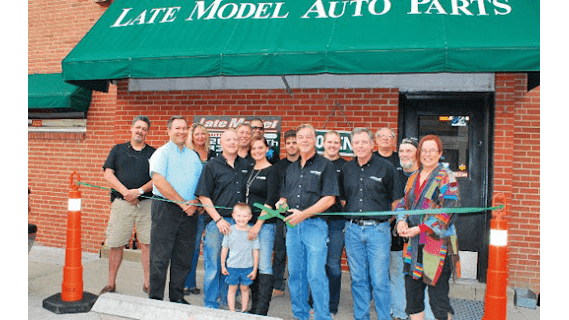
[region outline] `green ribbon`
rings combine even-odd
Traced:
[[[356,212],[326,212],[317,214],[321,216],[388,216],[397,215],[403,213],[409,215],[432,214],[439,214],[443,213],[452,214],[459,214],[480,212],[498,210],[504,208],[504,204],[499,206],[489,207],[473,207],[451,208],[429,209],[409,210],[387,211]],[[252,206],[265,210],[267,214],[259,217],[258,219],[265,220],[275,217],[284,220],[285,217],[280,214],[288,210],[288,206],[279,208],[279,210],[270,209],[259,203],[256,203]],[[287,222],[287,225],[294,227]]]
[[[429,209],[404,210],[390,211],[383,211],[361,212],[339,212],[321,213],[321,215],[334,215],[351,216],[349,215],[358,216],[376,216],[397,215],[403,213],[409,215],[432,214],[439,214],[443,213],[452,214],[459,214],[480,212],[498,210],[504,208],[504,205],[498,205],[500,206],[488,207],[471,207],[451,208]]]
[[[160,198],[149,196],[141,195],[138,197],[154,200],[168,202],[179,204],[188,203],[186,202],[171,200],[164,198]],[[104,187],[86,183],[82,182],[77,182],[78,185],[83,185],[104,190],[113,191],[119,192],[119,191],[112,188]],[[196,204],[191,204],[193,205],[202,207],[206,208],[207,207],[212,207],[218,209],[224,209],[233,210],[233,208],[231,207],[214,206],[210,206],[204,205],[200,203],[194,203]]]
[[[474,213],[478,212],[499,210],[505,207],[503,204],[498,206],[490,207],[473,207],[451,208],[429,209],[409,210],[387,211],[355,212],[326,212],[318,214],[324,216],[386,216],[397,215],[403,213],[407,215],[434,214],[439,214],[443,213],[452,214]],[[265,207],[262,203],[254,203],[253,206],[268,213],[257,218],[260,220],[266,220],[275,217],[283,220],[286,218],[281,214],[289,210],[287,205],[279,207],[277,210]],[[169,202],[178,204],[187,203],[167,199],[140,195],[140,197],[153,200]],[[77,182],[78,185],[84,185],[89,187],[98,188],[103,190],[118,191],[114,189],[81,182]],[[218,206],[213,206],[213,208],[220,209],[232,210],[234,208]],[[204,207],[212,207],[198,203],[193,205]],[[295,225],[291,225],[287,220],[287,225],[291,227],[295,227]]]

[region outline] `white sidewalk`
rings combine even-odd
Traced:
[[[88,313],[68,314],[58,315],[42,307],[43,300],[61,291],[65,253],[64,249],[39,246],[36,244],[32,249],[28,257],[28,319],[56,320],[77,319],[142,319],[112,316],[93,311]],[[113,299],[117,301],[122,299],[126,303],[131,304],[140,302],[141,307],[162,303],[162,306],[169,306],[173,304],[168,302],[151,301],[142,290],[142,265],[138,262],[124,260],[120,268],[117,280],[117,294]],[[108,260],[91,253],[83,253],[82,258],[84,291],[97,295],[107,282],[108,268]],[[349,273],[344,273],[342,283],[342,291],[338,314],[333,318],[345,320],[353,319],[353,304],[350,289]],[[293,319],[288,289],[285,296],[275,298],[271,301],[269,316],[282,319]],[[540,307],[533,309],[517,307],[510,303],[508,307],[508,320],[536,320],[540,318]],[[196,315],[192,319],[224,319],[224,315],[229,311],[216,311],[211,309],[195,308]],[[203,292],[202,294],[185,296],[192,306],[203,306]],[[203,273],[203,266],[200,259],[197,274],[198,287],[202,289]],[[264,317],[240,314],[232,314],[234,319],[268,319]],[[219,312],[217,316],[213,318],[209,316],[202,318],[197,317],[200,311]],[[457,313],[453,319],[472,319],[472,315]],[[372,314],[371,319],[377,319],[372,307]],[[173,309],[187,306],[175,305]],[[144,298],[139,300],[130,298],[131,297]],[[165,308],[171,311],[171,307]]]

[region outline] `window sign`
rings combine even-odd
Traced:
[[[340,156],[345,156],[354,157],[355,155],[352,148],[350,139],[351,135],[351,131],[337,131],[340,135],[341,141]],[[323,148],[324,138],[325,134],[332,130],[316,130],[316,151],[320,154],[324,154],[324,146]]]
[[[228,129],[237,127],[240,123],[247,123],[254,118],[258,118],[263,121],[265,130],[264,136],[268,144],[274,148],[278,155],[280,148],[281,124],[281,116],[252,116],[248,117],[240,116],[208,116],[194,116],[193,123],[200,123],[207,129],[210,136],[210,149],[214,150],[218,156],[222,151],[220,141],[221,134]]]

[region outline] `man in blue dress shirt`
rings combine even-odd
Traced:
[[[170,266],[169,299],[173,302],[189,304],[183,297],[184,280],[191,269],[191,264],[197,229],[196,203],[195,192],[203,166],[197,153],[185,147],[185,143],[188,133],[188,123],[182,116],[174,116],[168,122],[168,133],[170,141],[155,151],[150,160],[150,172],[153,182],[153,195],[157,198],[170,201],[153,200],[151,208],[152,221],[150,251],[150,279],[149,298],[163,300],[168,266]]]

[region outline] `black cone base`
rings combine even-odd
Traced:
[[[55,294],[43,300],[43,308],[44,308],[57,314],[76,313],[84,313],[89,312],[96,301],[98,296],[88,292],[83,292],[83,299],[78,301],[74,301],[70,302],[61,300],[61,293]]]

